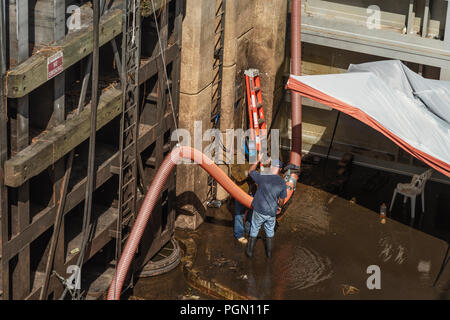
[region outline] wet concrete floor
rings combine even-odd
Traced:
[[[296,192],[276,232],[272,259],[266,259],[263,242],[264,233],[261,229],[253,259],[248,259],[244,253],[244,247],[233,239],[232,215],[226,206],[209,211],[209,216],[196,232],[177,231],[177,237],[192,237],[197,245],[197,256],[193,266],[205,279],[211,279],[242,295],[259,299],[450,299],[450,268],[447,267],[436,287],[432,285],[441,265],[448,243],[389,218],[386,224],[381,224],[378,214],[364,207],[311,186],[298,184]],[[180,267],[168,274],[158,277],[138,280],[132,296],[148,299],[177,299],[194,290],[181,280],[183,276]],[[367,268],[372,265],[380,266],[381,289],[368,290],[366,283],[368,278]]]

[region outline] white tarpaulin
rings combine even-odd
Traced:
[[[363,122],[384,134],[402,148],[439,171],[450,177],[450,82],[426,79],[410,70],[399,61],[393,60],[351,65],[347,73],[343,74],[318,75],[310,76],[291,76],[287,88],[295,91],[305,96],[341,111]]]

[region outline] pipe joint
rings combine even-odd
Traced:
[[[296,174],[290,172],[290,170],[288,170],[285,175],[284,178],[285,183],[286,181],[286,185],[288,189],[288,190],[292,190],[294,191],[296,190],[296,186],[297,182]]]

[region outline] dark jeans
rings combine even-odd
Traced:
[[[238,238],[244,237],[244,234],[249,234],[250,230],[251,223],[251,219],[252,211],[250,210],[248,211],[245,223],[245,226],[244,224],[244,220],[246,207],[241,204],[237,201],[235,201],[235,205],[234,226],[234,235],[236,239],[240,239]]]

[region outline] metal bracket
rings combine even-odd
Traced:
[[[297,179],[296,179],[291,175],[294,174],[299,174],[301,168],[292,164],[290,164],[284,168],[287,169],[287,170],[284,176],[284,181],[288,184],[287,189],[295,191],[296,189]]]
[[[75,295],[77,289],[73,289],[73,291],[68,284],[67,280],[56,272],[57,271],[53,271],[52,274],[54,274],[56,277],[62,284],[64,288],[68,288],[67,289],[70,294],[72,298],[72,300],[79,300]],[[85,293],[83,292],[85,291],[81,292],[79,296],[81,296]]]

